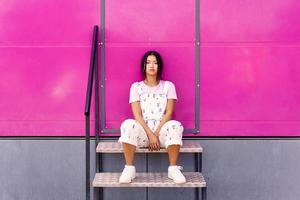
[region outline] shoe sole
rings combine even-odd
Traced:
[[[119,181],[120,184],[127,183],[131,183],[132,181],[136,176],[132,177],[134,178],[130,178],[132,179],[128,182],[121,182]]]
[[[186,183],[186,181],[182,182],[175,182],[173,178],[168,174],[168,178],[172,179],[174,183],[178,184],[182,184]]]

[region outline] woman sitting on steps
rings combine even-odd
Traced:
[[[180,146],[182,146],[182,139],[183,127],[180,122],[171,119],[176,100],[177,100],[176,90],[174,85],[171,81],[162,80],[163,63],[160,55],[155,51],[147,51],[142,58],[141,67],[143,81],[136,82],[131,85],[129,102],[135,119],[128,119],[123,122],[120,127],[121,135],[118,141],[123,144],[124,154],[126,164],[119,179],[119,183],[130,183],[135,177],[136,172],[135,167],[133,164],[135,149],[141,147],[147,147],[152,151],[156,151],[163,147],[167,149],[169,159],[168,176],[171,179],[176,183],[184,183],[187,181],[181,171],[182,167],[176,165],[179,155]]]

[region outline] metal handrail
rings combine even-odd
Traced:
[[[86,200],[90,200],[90,113],[92,94],[93,82],[93,78],[95,74],[97,80],[97,75],[94,71],[98,72],[97,67],[97,55],[98,35],[98,26],[95,25],[93,29],[93,37],[91,53],[89,72],[87,89],[86,96],[85,113],[84,111],[86,127],[85,141],[85,145],[86,149],[85,148],[86,158]],[[98,110],[95,111],[95,116],[97,122],[97,115],[99,115]],[[97,83],[95,83],[95,89],[97,89]],[[96,129],[95,129],[97,132],[97,125],[96,123]],[[97,92],[95,96],[97,99]]]
[[[96,61],[96,59],[97,53],[96,55],[97,50],[98,28],[99,27],[95,25],[93,29],[93,38],[91,54],[90,63],[89,74],[88,79],[88,83],[86,95],[85,113],[86,117],[88,115],[90,115],[91,99],[92,95],[93,79],[94,70]]]

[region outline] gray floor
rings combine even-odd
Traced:
[[[298,200],[300,196],[300,140],[200,140],[204,148],[203,161],[203,172],[208,184],[208,200]],[[84,140],[4,140],[0,140],[0,200],[85,200],[85,151]],[[149,188],[149,200],[171,199],[175,200],[194,199],[193,189],[185,189],[181,188],[175,189]],[[145,199],[145,189],[117,188],[119,189],[104,189],[104,196],[106,200]],[[121,171],[124,163],[123,155],[107,154],[103,156],[104,162],[104,171]],[[149,171],[167,171],[167,155],[152,154],[149,158]],[[194,170],[193,156],[185,154],[180,157],[179,164],[183,166],[185,171]],[[137,171],[145,171],[145,157],[141,155],[136,155],[136,163]],[[94,162],[94,146],[92,141],[91,149],[92,167]],[[92,175],[95,168],[92,168]]]

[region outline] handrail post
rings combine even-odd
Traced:
[[[85,144],[86,150],[85,148],[86,154],[86,200],[90,200],[90,116],[88,115],[86,115],[86,131],[85,140]]]
[[[99,124],[99,82],[98,67],[98,48],[97,49],[96,47],[95,53],[97,56],[95,56],[95,74],[94,72],[95,78],[95,86],[94,84],[95,92],[95,146],[96,148],[99,142],[99,133],[100,129]],[[96,171],[97,172],[99,172],[99,166],[100,158],[95,153]],[[97,47],[98,47],[98,41],[96,37],[96,41]]]
[[[98,26],[94,26],[93,31],[93,41],[92,45],[90,63],[88,81],[86,96],[85,113],[85,124],[86,128],[85,139],[86,167],[86,200],[90,200],[90,185],[91,187],[90,178],[90,114],[91,100],[92,94],[93,80],[95,69],[97,66],[95,67],[97,60],[97,46],[98,46],[97,42],[98,30]],[[96,109],[95,117],[99,114],[97,110]],[[94,87],[97,88],[97,82]],[[96,123],[96,130],[97,132],[97,127],[98,125]],[[96,75],[95,80],[97,77]]]

